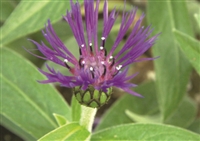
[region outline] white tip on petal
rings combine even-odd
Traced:
[[[82,64],[85,64],[85,61],[82,61]]]
[[[64,62],[67,63],[69,61],[66,59],[64,59]]]
[[[101,61],[101,64],[105,64],[104,61]]]
[[[103,50],[105,48],[101,46],[100,45],[100,50]]]
[[[113,56],[110,56],[110,59],[113,59]]]
[[[88,44],[91,46],[92,46],[92,43]]]
[[[102,40],[105,40],[105,37],[101,37]]]
[[[120,70],[122,67],[122,65],[120,65],[115,68],[118,70]]]
[[[90,67],[90,71],[93,71],[94,70],[93,67]]]
[[[84,47],[84,44],[82,44],[81,47]]]

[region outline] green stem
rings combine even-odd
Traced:
[[[87,130],[88,129],[89,132],[92,132],[92,127],[94,120],[97,110],[97,108],[92,108],[81,105],[81,114],[80,125],[84,126]]]

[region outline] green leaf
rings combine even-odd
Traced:
[[[187,58],[195,69],[200,76],[200,42],[188,35],[175,29],[174,30],[175,37],[180,46],[181,49]]]
[[[165,121],[165,123],[181,127],[188,127],[194,120],[197,113],[197,106],[189,97],[185,97],[184,99],[179,106],[172,116]],[[125,112],[129,118],[131,118],[134,122],[145,123],[161,123],[161,118],[160,114],[150,115],[140,115],[130,111],[131,110],[126,110]]]
[[[187,130],[173,126],[158,124],[126,124],[124,125],[116,126],[97,132],[92,135],[91,141],[114,141],[112,140],[123,141],[123,140],[130,141],[136,140],[145,141],[170,141],[184,141],[182,140],[189,141],[196,141],[200,139],[200,136]]]
[[[6,20],[13,10],[15,6],[14,2],[12,1],[1,1],[1,12],[0,21],[2,21],[2,22]]]
[[[125,112],[128,117],[134,121],[138,123],[161,123],[160,115],[159,114],[157,115],[141,115],[134,113],[129,110],[126,110]]]
[[[64,116],[54,113],[53,114],[53,115],[55,118],[59,126],[61,126],[66,124],[70,121],[67,121],[67,120]]]
[[[166,120],[165,123],[170,124],[177,126],[186,128],[187,127],[193,122],[197,114],[197,106],[194,102],[193,100],[192,100],[188,97],[184,97],[183,101],[181,103],[174,113],[173,114],[173,115]]]
[[[197,14],[194,14],[194,16],[199,26],[200,29],[200,13]]]
[[[200,127],[199,129],[200,123],[200,118],[198,119],[197,119],[187,128],[190,130],[199,134],[200,134]]]
[[[191,22],[193,30],[195,34],[195,35],[199,35],[200,31],[200,24],[199,26],[198,21],[196,18],[195,20],[195,15],[200,14],[200,13],[199,9],[200,5],[199,1],[193,0],[191,0],[187,2],[187,6],[189,14],[189,19]],[[198,20],[200,21],[200,19]]]
[[[1,29],[2,37],[0,41],[3,45],[7,44],[12,41],[17,39],[18,38],[31,33],[35,32],[40,29],[43,28],[44,25],[47,21],[49,19],[54,23],[62,18],[62,15],[65,15],[67,9],[71,8],[70,7],[69,1],[46,1],[44,0],[39,2],[37,1],[30,1],[22,0],[17,6],[15,9],[6,21],[4,25],[3,25]],[[24,11],[29,11],[27,12]]]
[[[42,63],[41,59],[34,56],[29,53],[24,49],[23,48],[23,47],[27,47],[28,49],[32,49],[32,50],[36,49],[36,48],[32,42],[28,41],[27,42],[27,37],[24,37],[20,38],[12,42],[7,45],[6,44],[6,48],[10,49],[16,52],[26,58],[32,62],[33,63],[38,65],[36,66],[41,66],[42,64]],[[37,51],[36,53],[38,53]]]
[[[124,96],[114,103],[111,108],[108,109],[101,119],[100,123],[98,125],[95,130],[97,131],[111,126],[127,123],[131,123],[133,122],[125,113],[126,110],[129,110],[137,114],[142,115],[150,115],[156,113],[158,110],[158,106],[156,97],[155,86],[153,82],[148,82],[150,83],[143,84],[135,88],[135,91],[143,95],[144,97],[145,98],[141,98],[133,96],[129,94],[124,95]]]
[[[149,0],[147,7],[147,14],[148,22],[153,25],[155,29],[153,34],[161,32],[161,34],[157,42],[153,48],[153,52],[154,56],[160,56],[160,58],[155,61],[156,79],[157,94],[160,108],[162,115],[162,119],[164,122],[168,118],[174,113],[181,102],[186,92],[186,86],[189,79],[189,75],[191,71],[191,67],[188,61],[178,47],[173,33],[171,29],[175,28],[191,36],[193,36],[192,28],[189,19],[188,12],[186,7],[186,3],[184,0],[178,1],[169,0],[167,1],[161,1]]]
[[[1,117],[0,124],[8,129],[13,133],[17,134],[18,136],[22,138],[26,141],[30,141],[28,140],[32,141],[36,140],[35,136],[34,138],[33,135],[29,134],[26,130],[22,129],[20,125],[11,121],[3,115],[1,113],[0,115]]]
[[[50,85],[44,84],[39,84],[36,80],[43,80],[46,78],[41,74],[40,74],[36,68],[28,61],[14,52],[8,49],[1,48],[1,62],[5,62],[0,65],[1,74],[0,74],[2,85],[1,92],[2,90],[1,101],[1,111],[0,115],[4,117],[5,121],[2,121],[3,125],[13,131],[18,135],[22,135],[22,134],[21,130],[30,136],[36,139],[57,127],[56,121],[52,113],[56,113],[64,116],[67,120],[71,121],[71,116],[70,109],[66,102],[61,96],[55,89],[55,88]],[[22,129],[17,131],[16,127]],[[15,126],[10,126],[12,124]]]
[[[75,96],[73,95],[71,103],[72,115],[72,121],[79,121],[81,116],[81,105],[77,100]]]
[[[86,140],[90,135],[89,131],[88,131],[77,123],[71,123],[66,125],[65,125],[58,128],[50,132],[38,140],[39,141],[49,141],[53,140],[62,141],[71,141]]]

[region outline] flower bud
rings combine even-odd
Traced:
[[[79,87],[75,87],[74,89],[74,93],[76,98],[80,104],[90,107],[95,108],[99,108],[105,104],[107,103],[111,96],[112,92],[112,88],[108,88],[106,93],[101,90],[97,90],[93,88],[95,87],[90,86],[85,90],[83,90]]]

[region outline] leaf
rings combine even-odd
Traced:
[[[141,98],[133,96],[129,94],[124,95],[124,96],[114,103],[111,108],[108,109],[101,119],[100,123],[98,125],[95,130],[96,131],[112,126],[127,123],[131,123],[133,122],[125,113],[126,110],[129,110],[137,114],[144,115],[151,115],[157,112],[158,112],[158,106],[157,102],[155,88],[155,84],[152,82],[148,82],[150,83],[143,84],[135,88],[135,91],[143,95],[144,97],[145,98]]]
[[[54,113],[53,114],[53,115],[55,118],[59,126],[61,126],[66,124],[70,121],[67,121],[65,117],[61,115]]]
[[[65,125],[58,128],[50,132],[38,140],[39,141],[49,141],[53,140],[62,141],[73,141],[82,140],[86,140],[90,135],[89,131],[88,131],[77,123],[72,123]]]
[[[159,113],[158,115],[149,115],[151,116],[148,115],[144,116],[146,115],[141,115],[134,113],[129,110],[126,110],[125,112],[128,117],[134,121],[138,123],[161,123],[160,117]]]
[[[72,115],[72,121],[79,121],[81,116],[81,106],[78,102],[75,96],[73,95],[71,103]]]
[[[178,47],[176,43],[174,35],[171,29],[175,28],[193,37],[193,34],[186,6],[186,2],[184,0],[180,1],[175,1],[171,0],[165,1],[161,1],[149,0],[147,7],[147,18],[149,23],[155,27],[154,34],[161,32],[161,34],[157,42],[153,48],[153,52],[154,56],[160,56],[160,58],[155,61],[156,79],[157,95],[160,109],[163,117],[162,118],[163,121],[167,120],[176,110],[183,99],[186,89],[187,84],[189,79],[189,75],[191,71],[191,67],[189,63],[183,54]]]
[[[198,119],[197,119],[194,121],[193,122],[188,128],[190,130],[199,134],[200,134],[200,127],[199,129],[200,122],[200,118]]]
[[[3,46],[4,45],[25,35],[35,32],[43,27],[49,18],[53,24],[54,23],[62,18],[62,15],[65,15],[66,10],[70,8],[70,6],[69,1],[44,1],[44,0],[39,2],[37,1],[30,1],[22,0],[17,6],[15,9],[6,21],[4,25],[3,25],[1,29],[2,37],[0,40]]]
[[[187,58],[195,69],[200,76],[200,42],[188,35],[175,29],[173,30],[175,35],[176,40],[179,44],[181,49]]]
[[[30,61],[38,66],[41,66],[42,62],[41,59],[34,56],[29,53],[24,49],[22,48],[25,47],[32,49],[30,50],[35,50],[36,48],[32,42],[28,41],[27,42],[27,37],[23,37],[21,38],[20,38],[7,45],[6,44],[6,48],[10,49],[16,52],[27,59],[30,60]]]
[[[199,10],[200,4],[199,2],[195,0],[190,0],[192,1],[188,1],[187,4],[188,11],[189,15],[189,19],[191,22],[194,33],[194,35],[197,35],[198,36],[200,32],[200,25],[198,23],[197,18],[196,20],[194,15],[197,15],[199,13],[200,15]],[[200,19],[199,20],[200,22]]]
[[[0,21],[2,21],[2,22],[6,20],[13,10],[14,8],[14,2],[12,1],[1,1],[1,12]]]
[[[194,16],[198,24],[198,25],[200,29],[200,13],[198,14],[194,14]]]
[[[1,58],[3,63],[0,66],[1,74],[0,74],[2,85],[1,92],[2,90],[1,101],[1,116],[3,116],[5,120],[2,122],[4,126],[8,128],[12,131],[15,131],[16,134],[21,135],[25,132],[30,136],[36,139],[57,127],[56,121],[53,116],[53,112],[64,116],[67,120],[71,120],[70,108],[65,101],[61,96],[55,89],[55,88],[50,85],[44,84],[40,84],[36,81],[45,79],[43,75],[38,72],[38,71],[31,63],[12,51],[8,49],[2,48],[1,51]],[[21,130],[17,130],[18,127]],[[12,124],[13,126],[9,126]]]
[[[13,133],[17,134],[18,136],[22,138],[26,141],[30,141],[28,140],[33,141],[37,139],[34,137],[26,131],[19,126],[18,124],[14,123],[2,115],[0,114],[1,117],[0,124],[8,129]]]
[[[170,141],[181,141],[185,140],[190,141],[196,141],[200,139],[200,136],[187,130],[173,126],[158,124],[146,124],[142,123],[144,124],[127,124],[113,127],[97,132],[92,135],[91,141],[111,141],[115,140],[120,141],[125,141],[123,140],[130,141],[136,140],[145,141]]]
[[[177,109],[176,110],[171,117],[170,117],[164,122],[167,124],[171,124],[177,126],[186,128],[187,127],[193,122],[196,116],[197,112],[197,105],[188,97],[184,97],[183,101],[181,103]]]
[[[197,113],[197,107],[195,103],[188,97],[185,97],[184,99],[179,106],[172,116],[165,121],[165,123],[181,127],[187,127],[193,122],[195,117]],[[130,111],[131,110],[126,110],[125,112],[127,116],[135,122],[148,123],[161,123],[161,121],[160,114],[150,115],[140,115]]]

